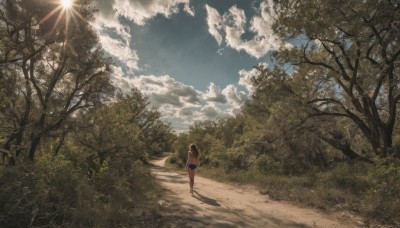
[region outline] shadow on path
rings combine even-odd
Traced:
[[[199,201],[203,202],[212,206],[222,206],[214,199],[212,199],[203,195],[202,195],[195,190],[192,192],[194,192],[193,197],[199,200]]]

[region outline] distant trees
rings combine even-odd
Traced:
[[[170,126],[159,119],[160,115],[157,111],[148,109],[146,100],[137,89],[132,89],[131,94],[124,94],[120,92],[117,94],[114,101],[108,103],[79,114],[74,125],[74,136],[73,138],[77,145],[80,145],[87,150],[92,152],[91,159],[98,159],[99,165],[101,165],[106,161],[109,163],[120,163],[128,162],[140,159],[146,163],[149,156],[160,155],[164,152],[170,150],[173,135],[171,132]]]

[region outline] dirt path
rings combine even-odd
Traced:
[[[196,176],[195,180],[194,197],[189,194],[188,178],[185,172],[175,172],[164,167],[166,158],[153,162],[152,173],[162,186],[169,190],[165,198],[158,203],[163,206],[166,215],[178,218],[175,222],[175,227],[287,227],[358,227],[363,225],[359,222],[357,223],[339,214],[326,214],[310,208],[303,208],[284,202],[273,201],[268,196],[260,194],[255,188],[247,186],[237,186],[221,183],[208,179]]]

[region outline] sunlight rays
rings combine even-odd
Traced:
[[[78,18],[81,20],[85,21],[77,10],[74,9],[75,3],[74,5],[74,0],[57,0],[55,1],[50,1],[54,4],[58,5],[49,13],[42,19],[39,21],[39,25],[45,22],[57,14],[54,24],[50,31],[50,35],[51,34],[55,31],[57,27],[61,26],[60,22],[63,18],[65,21],[64,25],[65,33],[65,41],[67,41],[68,34],[70,23],[70,19],[72,18],[75,25],[77,22],[76,18]]]

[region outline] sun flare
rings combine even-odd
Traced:
[[[68,9],[72,7],[72,0],[61,0],[61,4],[64,9]]]

